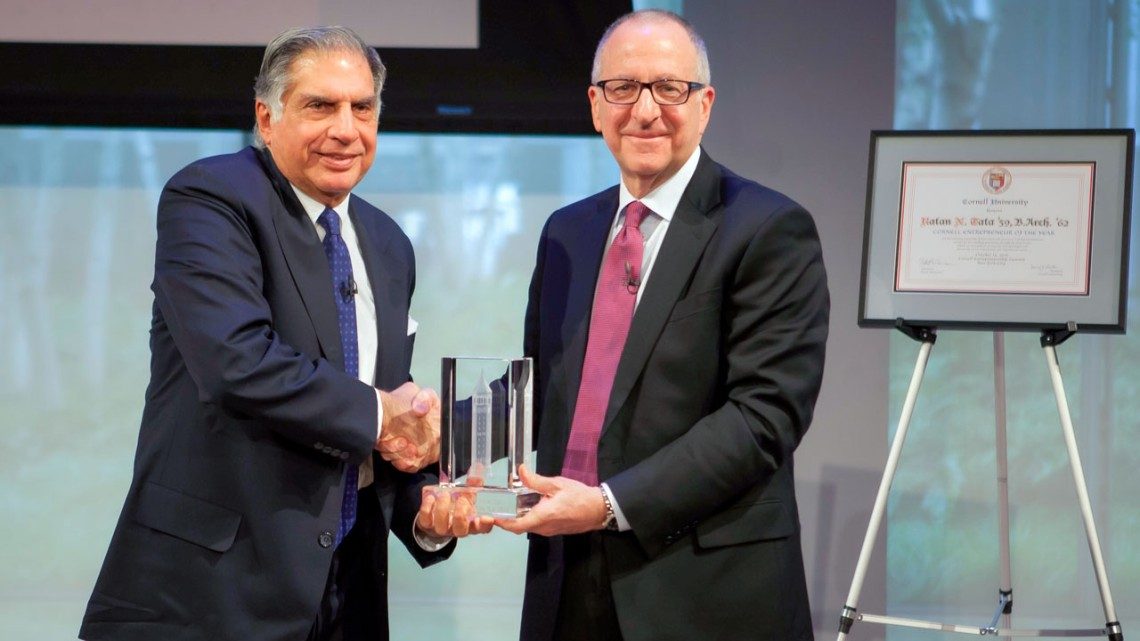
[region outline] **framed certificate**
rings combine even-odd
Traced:
[[[911,325],[981,329],[1057,329],[1075,322],[1080,331],[1123,332],[1125,328],[1134,131],[1127,130],[978,131],[874,131],[871,137],[859,318],[860,327],[892,326],[901,321]]]

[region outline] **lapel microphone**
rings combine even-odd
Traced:
[[[630,294],[636,294],[640,284],[640,280],[634,271],[630,262],[627,260],[625,263],[625,282],[627,290]]]
[[[341,295],[344,300],[349,300],[358,293],[358,288],[354,279],[350,277],[349,279],[341,284]]]

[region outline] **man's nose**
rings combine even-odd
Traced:
[[[350,142],[358,136],[358,132],[355,126],[355,121],[351,105],[346,104],[338,108],[332,117],[328,133],[330,137],[343,142]]]
[[[651,86],[646,85],[642,87],[637,100],[632,107],[632,115],[639,121],[646,122],[650,122],[656,119],[660,114],[660,107],[653,98]]]

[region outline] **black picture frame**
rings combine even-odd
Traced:
[[[1124,333],[1126,326],[1130,220],[1132,196],[1135,137],[1134,129],[1075,129],[1069,130],[871,131],[858,322],[859,327],[931,327],[983,330],[1014,330],[1035,331],[1071,328],[1089,332]],[[1024,165],[1093,165],[1089,206],[1086,286],[1083,291],[1061,294],[1014,288],[985,291],[955,291],[950,288],[900,288],[900,229],[904,228],[904,169],[920,164],[998,167]],[[958,202],[947,202],[946,211],[954,211]],[[985,237],[986,231],[970,230]],[[979,189],[984,186],[979,173]]]

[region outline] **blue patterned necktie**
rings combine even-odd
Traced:
[[[323,246],[330,268],[345,370],[349,374],[355,377],[359,375],[359,361],[354,293],[356,289],[348,249],[341,235],[340,217],[333,209],[326,208],[317,221],[326,231]],[[358,465],[348,464],[345,471],[345,483],[342,501],[341,518],[336,540],[338,546],[355,524],[358,487]]]

